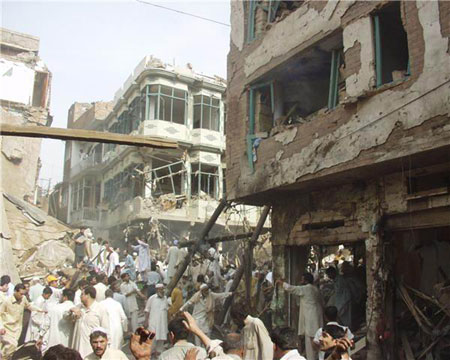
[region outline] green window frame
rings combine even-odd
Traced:
[[[390,82],[383,82],[383,60],[382,42],[381,29],[380,18],[378,14],[372,15],[373,26],[373,30],[375,50],[375,67],[376,83],[376,87],[378,88],[385,84]],[[405,77],[403,80],[407,78],[411,75],[410,62],[410,57],[408,57],[407,66]]]
[[[253,155],[253,144],[256,138],[255,133],[255,99],[256,91],[267,86],[270,90],[271,104],[272,115],[274,113],[275,103],[274,94],[274,90],[273,81],[269,81],[264,83],[252,85],[249,90],[249,130],[247,136],[247,154],[248,162],[250,169],[252,173],[254,172]]]
[[[144,91],[146,101],[145,106],[145,120],[160,120],[185,125],[187,116],[188,95],[187,91],[160,84],[155,84],[153,85],[147,85]]]
[[[260,8],[267,12],[267,22],[272,23],[275,19],[275,17],[281,1],[277,0],[269,0],[269,4],[266,6],[256,0],[250,0],[249,3],[248,24],[247,37],[247,42],[253,41],[256,37],[255,30],[255,26],[256,12],[258,8]]]
[[[338,105],[339,101],[339,85],[340,77],[339,68],[341,64],[341,49],[337,49],[332,51],[331,55],[331,59],[330,80],[329,85],[328,108],[333,109]]]
[[[216,97],[202,94],[194,95],[194,101],[193,128],[196,129],[200,128],[215,131],[220,131],[220,99]]]
[[[211,165],[199,163],[191,163],[191,195],[199,195],[201,191],[207,194],[211,197],[215,199],[219,199],[220,194],[219,193],[219,165]]]

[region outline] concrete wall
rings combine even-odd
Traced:
[[[402,81],[375,89],[374,52],[370,14],[386,2],[330,1],[320,7],[313,6],[313,2],[306,1],[302,6],[271,27],[249,44],[244,41],[247,19],[240,4],[232,3],[232,22],[231,47],[228,63],[227,182],[228,195],[232,199],[245,199],[251,202],[259,202],[257,195],[281,188],[294,186],[306,188],[312,184],[325,186],[325,179],[336,182],[342,175],[360,177],[362,168],[376,167],[377,171],[403,157],[435,150],[441,152],[450,142],[449,112],[450,72],[448,5],[444,2],[418,2],[406,1],[401,3],[402,19],[408,38],[411,76]],[[282,69],[285,62],[338,31],[342,31],[346,67],[343,71],[347,92],[341,95],[340,104],[335,110],[322,110],[307,123],[284,128],[275,136],[262,140],[257,150],[258,160],[254,165],[255,171],[251,172],[247,159],[246,138],[248,130],[248,85],[256,82],[274,69]],[[398,165],[388,171],[398,170]]]

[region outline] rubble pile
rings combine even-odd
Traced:
[[[72,265],[74,258],[74,253],[69,244],[72,234],[70,228],[65,225],[36,207],[12,195],[3,193],[3,203],[9,236],[7,240],[11,244],[13,259],[8,259],[15,264],[19,264],[17,268],[20,277],[26,278],[38,275],[44,275],[53,270],[62,268],[66,265]]]

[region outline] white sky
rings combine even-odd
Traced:
[[[2,27],[40,37],[40,57],[47,65],[52,73],[51,105],[50,110],[54,118],[53,127],[66,127],[68,108],[75,102],[111,101],[114,94],[145,55],[153,55],[165,62],[180,65],[191,63],[195,71],[210,75],[217,75],[226,78],[226,59],[229,49],[229,27],[209,22],[137,2],[133,0],[111,1],[8,1],[2,0]],[[212,19],[229,24],[230,12],[229,1],[148,1],[154,3]],[[56,140],[43,140],[41,152],[42,167],[40,178],[52,178],[52,185],[62,180],[64,148],[64,142]]]

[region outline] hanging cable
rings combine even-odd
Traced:
[[[149,2],[141,0],[136,0],[137,2],[148,5],[156,7],[175,12],[185,15],[197,18],[214,23],[225,26],[230,27],[230,25],[222,22],[211,19],[197,15],[189,13],[183,11],[170,8],[164,6]]]

